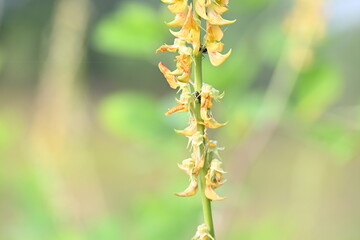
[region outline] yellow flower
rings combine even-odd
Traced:
[[[211,4],[212,0],[197,0],[195,4],[195,10],[198,15],[202,18],[206,20],[209,20],[208,16],[207,18],[206,7],[207,7]]]
[[[173,21],[166,23],[168,25],[172,27],[180,27],[185,23],[188,10],[187,0],[180,0],[176,1],[169,1],[166,3],[170,3],[173,5],[169,5],[168,8],[172,13],[175,13],[175,18]]]
[[[229,2],[229,0],[216,0],[216,2],[222,6],[227,6]]]
[[[231,21],[223,19],[221,15],[228,10],[225,6],[228,4],[229,0],[197,0],[195,4],[195,10],[198,15],[206,21],[206,28],[205,45],[209,54],[210,61],[214,66],[218,66],[222,64],[231,54],[231,50],[224,55],[220,53],[223,49],[223,43],[220,42],[223,37],[223,33],[220,26],[225,25],[233,24],[236,20]]]
[[[201,124],[205,126],[207,128],[211,128],[213,129],[221,127],[226,125],[228,123],[220,123],[215,120],[211,113],[210,109],[205,108],[201,108],[200,113],[201,113],[201,117],[203,120],[203,122],[199,122],[199,124]]]
[[[175,89],[180,85],[177,82],[177,80],[175,76],[171,74],[171,72],[161,61],[158,66],[160,70],[163,74],[169,84],[171,88]]]
[[[224,93],[220,94],[218,90],[212,87],[211,85],[207,84],[204,83],[202,87],[201,94],[200,93],[201,99],[201,108],[211,108],[212,106],[212,99],[216,100],[214,101],[219,101],[224,95]]]
[[[177,77],[177,79],[178,81],[186,83],[190,81],[191,71],[191,66],[192,64],[190,55],[182,54],[178,56],[177,55],[174,61],[178,62],[177,63],[176,65],[177,69],[175,71],[171,72],[171,74],[176,75],[181,75]]]
[[[234,23],[236,20],[229,21],[222,18],[221,15],[222,14],[228,10],[227,8],[216,4],[211,4],[208,8],[207,12],[207,16],[209,19],[209,23],[213,24],[214,25],[228,25]]]
[[[220,26],[218,25],[214,25],[208,22],[207,21],[206,30],[206,40],[209,42],[221,41],[221,40],[223,37],[223,32]]]
[[[192,4],[190,4],[186,20],[180,31],[176,32],[175,32],[171,30],[169,31],[176,37],[185,40],[187,43],[192,44],[193,48],[193,53],[195,54],[199,51],[200,47],[200,28],[199,23],[194,18],[192,8]]]
[[[221,168],[222,162],[217,159],[212,159],[210,167],[206,176],[205,175],[206,183],[205,194],[208,199],[213,200],[223,200],[226,198],[218,196],[215,192],[214,189],[219,187],[225,182],[223,181],[222,180],[222,174],[226,172]]]
[[[223,94],[219,94],[219,91],[214,88],[210,85],[206,84],[203,84],[201,94],[200,93],[201,99],[201,104],[200,115],[203,121],[199,123],[205,125],[206,128],[218,128],[223,126],[227,124],[226,123],[222,124],[217,122],[213,117],[211,113],[210,109],[213,105],[212,100],[218,101],[225,95]]]
[[[189,158],[184,160],[183,160],[181,164],[178,164],[178,167],[182,170],[188,175],[191,176],[193,173],[193,171],[195,167],[195,160],[193,158]]]
[[[168,6],[168,8],[172,13],[176,13],[183,12],[186,8],[187,10],[188,0],[161,0],[165,3],[172,4]]]
[[[192,55],[192,50],[191,48],[186,46],[186,41],[185,41],[181,39],[176,38],[173,45],[169,45],[165,44],[160,47],[156,50],[156,53],[164,51],[174,52],[179,51],[180,54]]]
[[[198,226],[197,231],[195,235],[192,239],[193,240],[214,240],[214,238],[210,235],[209,231],[209,227],[205,224],[203,224]]]
[[[226,25],[234,23],[236,20],[229,21],[222,18],[221,15],[222,14],[228,10],[225,6],[228,4],[228,1],[203,0],[197,0],[195,6],[196,13],[202,18],[210,23],[214,25]]]
[[[190,179],[190,184],[183,192],[179,193],[175,193],[175,195],[179,196],[184,197],[192,196],[196,194],[198,187],[198,181],[196,177],[191,176]]]
[[[185,41],[176,38],[173,45],[168,45],[164,44],[155,51],[160,52],[165,51],[174,52],[179,51],[180,55],[175,57],[176,66],[176,70],[171,71],[161,62],[159,66],[161,72],[162,72],[172,88],[176,88],[178,85],[177,81],[181,82],[186,83],[190,81],[191,71],[191,64],[192,66],[191,57],[191,48],[187,47]],[[171,75],[180,75],[176,77],[172,77]]]
[[[225,54],[224,55],[220,53],[223,49],[224,44],[220,42],[208,42],[207,47],[207,49],[209,56],[210,61],[213,66],[218,66],[222,64],[230,55],[232,51],[231,49]]]
[[[197,131],[197,123],[195,118],[193,117],[190,118],[190,122],[189,126],[182,130],[175,130],[177,133],[185,136],[190,136],[194,135]]]
[[[188,110],[188,106],[185,104],[178,104],[168,109],[168,111],[164,114],[167,116],[172,114],[176,112],[187,112]]]

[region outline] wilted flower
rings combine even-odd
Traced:
[[[185,85],[181,87],[182,92],[180,96],[180,99],[176,99],[176,100],[178,103],[178,104],[170,108],[165,114],[165,115],[169,115],[176,112],[186,112],[189,110],[190,106],[189,106],[193,100],[193,97],[188,86],[189,85]],[[180,83],[179,86],[181,86]]]
[[[192,239],[193,240],[214,240],[214,238],[210,235],[209,231],[209,227],[205,224],[202,224],[198,226],[197,231],[195,235]]]
[[[197,123],[196,119],[192,116],[190,117],[189,126],[182,130],[174,130],[178,133],[185,136],[191,136],[195,134],[197,130]]]
[[[178,164],[179,168],[184,171],[184,172],[190,176],[194,173],[193,172],[195,165],[195,160],[193,158],[189,158],[184,160],[183,160],[181,164]]]
[[[171,75],[171,70],[166,67],[161,61],[158,66],[159,66],[160,71],[162,72],[165,77],[171,88],[175,89],[180,85],[177,82],[177,81],[176,77],[172,74]]]
[[[175,193],[175,195],[183,197],[187,197],[195,195],[197,191],[198,187],[198,181],[196,177],[192,176],[190,178],[190,184],[183,192],[179,193]]]
[[[168,110],[165,114],[167,116],[173,113],[178,112],[187,112],[188,110],[188,106],[185,104],[178,104],[174,106],[169,109]]]
[[[211,162],[210,167],[206,176],[205,175],[206,183],[205,194],[208,199],[213,200],[222,200],[226,198],[224,197],[220,197],[215,193],[214,189],[219,187],[225,182],[223,181],[222,180],[222,174],[226,172],[221,168],[222,162],[217,159],[213,159]]]
[[[201,99],[201,107],[200,114],[203,121],[202,125],[204,125],[208,128],[218,128],[223,126],[227,124],[226,123],[224,124],[218,123],[213,117],[211,113],[210,109],[213,105],[212,100],[218,101],[225,95],[223,94],[219,94],[219,91],[214,88],[210,85],[207,84],[203,84],[201,94],[200,93]]]
[[[203,121],[203,122],[199,123],[205,125],[206,128],[218,128],[226,125],[226,123],[220,123],[215,120],[212,115],[210,109],[202,108],[201,109],[201,117]]]
[[[196,166],[199,168],[200,167],[202,168],[204,164],[204,157],[202,154],[200,145],[204,144],[204,135],[199,131],[198,131],[193,135],[188,137],[188,146],[189,144],[191,148],[193,153],[192,155],[196,162]]]

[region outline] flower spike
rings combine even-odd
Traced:
[[[214,191],[225,183],[222,175],[226,173],[222,168],[222,162],[218,151],[224,149],[217,146],[217,142],[208,138],[208,131],[226,125],[226,123],[220,123],[215,120],[212,114],[212,109],[215,103],[220,101],[225,95],[210,85],[203,83],[201,69],[203,55],[207,52],[211,65],[220,67],[231,54],[231,48],[227,53],[223,53],[224,45],[221,41],[225,35],[221,27],[236,22],[227,20],[221,16],[228,10],[228,0],[160,0],[168,5],[168,9],[175,14],[175,18],[166,24],[171,27],[179,27],[177,31],[169,30],[175,38],[173,44],[164,44],[158,48],[155,53],[168,51],[177,54],[174,58],[175,68],[171,70],[160,61],[159,68],[171,88],[176,90],[179,95],[176,99],[177,104],[169,109],[164,115],[169,115],[180,112],[189,112],[189,124],[184,130],[174,130],[188,138],[188,148],[191,153],[191,157],[184,160],[178,164],[179,168],[188,175],[190,182],[187,188],[182,192],[174,194],[181,197],[188,197],[196,194],[200,185],[203,196],[205,196],[203,204],[206,224],[201,224],[192,240],[215,240],[210,206],[209,202],[226,199],[220,196]],[[202,38],[201,31],[206,31]]]

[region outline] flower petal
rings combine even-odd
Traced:
[[[201,108],[200,111],[201,118],[205,121],[209,121],[211,118],[211,116],[209,110],[206,108]]]
[[[229,53],[224,54],[224,55],[218,52],[210,52],[209,50],[208,54],[209,52],[209,57],[210,61],[213,66],[220,66],[230,55],[232,51],[231,49],[227,52]]]
[[[188,83],[190,80],[191,73],[189,72],[184,72],[182,75],[177,78],[177,80],[184,83]]]
[[[166,51],[172,52],[176,52],[178,48],[178,46],[172,45],[167,45],[165,44],[161,46],[156,50],[156,53]]]
[[[180,13],[186,11],[187,7],[188,7],[187,2],[187,0],[177,0],[179,1],[175,1],[175,3],[171,5],[168,6],[168,9],[173,13]]]
[[[213,118],[209,119],[211,120],[205,121],[204,120],[204,124],[206,128],[210,128],[214,129],[222,127],[226,125],[227,123],[228,122],[224,123],[220,123],[218,122]]]
[[[173,4],[178,0],[160,0],[163,2],[169,4]]]
[[[220,15],[228,11],[228,8],[225,7],[220,5],[214,5],[213,4],[212,9]]]
[[[188,109],[187,105],[183,104],[178,104],[174,106],[169,109],[168,110],[165,114],[167,116],[172,114],[176,112],[187,112],[188,110]]]
[[[192,177],[190,185],[182,192],[180,193],[176,193],[174,194],[178,196],[185,197],[192,196],[196,194],[198,187],[198,183],[196,177]]]
[[[171,27],[179,27],[183,26],[183,23],[184,25],[186,19],[184,15],[180,14],[177,14],[174,20],[170,22],[167,22],[166,24]]]
[[[208,22],[207,23],[207,29],[206,40],[210,42],[221,41],[221,40],[223,37],[223,32],[220,26],[216,25],[213,25]]]
[[[218,4],[223,5],[221,6],[225,6],[228,5],[229,1],[230,0],[216,0]]]
[[[209,22],[214,25],[228,25],[234,23],[236,20],[229,21],[224,19],[220,16],[222,12],[227,11],[223,8],[209,7],[207,14],[208,18],[210,19]]]
[[[206,12],[206,5],[205,0],[198,0],[197,2],[196,0],[195,7],[196,13],[202,18],[206,20],[210,20],[209,19]]]
[[[187,127],[183,130],[175,130],[176,133],[177,131],[177,133],[185,136],[189,136],[189,137],[193,135],[197,132],[197,124],[195,120],[192,120],[189,126]]]
[[[195,162],[192,158],[188,158],[188,159],[183,160],[181,164],[178,164],[178,167],[182,170],[187,174],[190,176],[192,175],[193,170],[195,166]]]
[[[205,190],[205,195],[209,200],[218,201],[226,199],[226,197],[221,197],[218,195],[216,193],[213,188],[214,187],[212,187],[208,185],[206,185]]]
[[[158,66],[160,70],[163,74],[169,84],[171,88],[175,89],[180,85],[177,82],[176,77],[170,74],[171,72],[161,61]]]
[[[166,23],[168,26],[175,27],[182,27],[185,23],[187,18],[188,12],[188,7],[186,4],[185,9],[184,7],[182,11],[176,13],[175,18],[173,21]]]

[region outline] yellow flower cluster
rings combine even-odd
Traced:
[[[199,226],[198,225],[197,231],[195,235],[192,239],[193,240],[214,240],[214,238],[210,235],[209,230],[209,228],[205,225],[207,224],[203,224]]]
[[[194,84],[191,79],[191,74],[195,59],[197,55],[207,52],[212,65],[217,66],[221,65],[231,54],[231,50],[225,54],[221,54],[224,45],[221,41],[224,35],[221,26],[230,24],[234,22],[223,19],[221,16],[227,10],[226,6],[230,0],[194,0],[190,2],[189,0],[161,0],[165,3],[169,4],[168,9],[175,14],[175,19],[167,24],[172,27],[180,27],[179,31],[170,31],[175,37],[174,43],[170,45],[165,44],[158,48],[156,52],[168,51],[178,53],[174,60],[176,63],[176,69],[172,71],[164,64],[160,62],[159,67],[171,88],[181,91],[180,98],[175,100],[179,103],[168,110],[164,115],[169,115],[176,112],[190,112],[189,126],[183,130],[176,130],[176,132],[189,138],[189,145],[192,151],[191,158],[185,159],[178,166],[182,170],[190,177],[190,185],[182,192],[175,195],[186,197],[196,194],[198,187],[198,175],[201,169],[205,168],[207,172],[205,179],[205,194],[208,199],[213,200],[220,200],[225,199],[215,194],[214,189],[222,185],[222,174],[225,173],[222,169],[217,150],[219,150],[215,141],[211,141],[207,138],[206,133],[208,128],[218,128],[226,125],[216,121],[212,116],[211,109],[213,105],[213,101],[219,101],[224,95],[210,85],[204,83],[200,89],[196,91]],[[195,114],[197,103],[200,109],[200,114]],[[205,30],[203,41],[201,41],[201,30]],[[197,239],[207,239],[201,233]],[[206,22],[206,27],[201,27],[201,21]],[[202,126],[206,130],[200,131],[198,126]]]
[[[188,0],[161,0],[165,3],[171,4],[167,7],[175,15],[175,19],[167,24],[172,27],[181,27],[180,31],[176,32],[171,30],[169,31],[176,37],[173,45],[163,45],[155,51],[158,52],[165,51],[174,52],[178,52],[179,55],[175,58],[176,68],[174,71],[170,71],[163,63],[159,63],[159,70],[163,73],[169,84],[174,89],[179,87],[179,83],[189,83],[191,73],[192,57],[200,51],[206,49],[209,55],[210,62],[215,66],[221,65],[231,54],[231,50],[224,55],[220,53],[223,49],[224,45],[221,41],[224,35],[221,26],[233,23],[235,20],[231,21],[223,19],[220,15],[227,11],[226,5],[228,4],[229,0],[195,0],[195,13],[191,2],[189,5]],[[201,22],[200,18],[194,18],[194,13],[206,21],[206,33],[203,44],[201,46]]]

